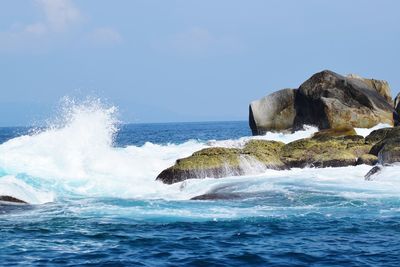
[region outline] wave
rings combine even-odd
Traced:
[[[249,139],[262,139],[282,141],[286,143],[311,136],[318,128],[307,126],[305,130],[292,133],[268,133],[264,136],[252,137],[244,137],[236,140],[212,141],[205,142],[189,141],[182,144],[159,145],[148,142],[141,146],[114,147],[113,143],[114,137],[118,129],[117,108],[106,106],[97,99],[80,103],[69,101],[63,107],[61,116],[45,129],[12,139],[0,145],[0,195],[9,195],[33,204],[51,202],[64,197],[110,197],[144,199],[168,199],[183,200],[212,191],[227,183],[233,183],[229,190],[235,191],[235,185],[240,184],[240,190],[251,192],[252,188],[257,189],[275,186],[282,188],[277,181],[285,177],[284,181],[296,180],[299,185],[310,180],[309,176],[319,178],[317,184],[329,177],[330,171],[313,169],[281,171],[264,170],[262,175],[251,175],[252,168],[262,168],[255,163],[244,160],[243,164],[248,165],[249,172],[246,177],[233,177],[222,179],[189,180],[182,183],[167,185],[155,181],[155,177],[164,169],[172,165],[176,159],[188,156],[194,152],[203,148],[213,146],[238,147],[243,146]],[[348,180],[333,179],[332,182],[343,183],[349,186],[354,184],[352,178],[360,180],[369,168],[365,167],[350,167],[342,173]],[[367,135],[372,129],[357,129],[358,134]],[[384,125],[377,125],[374,129],[386,127]]]

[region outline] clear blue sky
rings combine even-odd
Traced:
[[[0,126],[27,125],[49,116],[63,96],[83,98],[87,95],[99,97],[119,107],[122,121],[129,122],[205,121],[210,120],[246,120],[249,102],[281,88],[296,87],[315,72],[325,69],[329,69],[343,74],[354,73],[364,76],[388,80],[395,95],[400,90],[400,1],[396,0],[347,0],[325,1],[319,0],[299,1],[277,0],[273,1],[259,0],[242,1],[226,0],[183,0],[179,1],[123,0],[114,1],[88,0],[5,0],[0,3]]]

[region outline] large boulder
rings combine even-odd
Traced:
[[[194,153],[189,157],[177,160],[173,166],[164,170],[158,175],[156,179],[164,183],[169,184],[177,183],[190,178],[218,178],[230,176],[236,176],[245,174],[249,172],[261,172],[268,168],[273,169],[281,169],[285,168],[279,156],[280,151],[284,143],[274,141],[256,140],[252,140],[247,143],[243,149],[231,148],[226,148],[216,147],[203,149]]]
[[[296,99],[296,110],[295,127],[300,128],[305,124],[317,125],[320,129],[333,128],[345,128],[352,127],[369,128],[381,123],[394,124],[393,115],[395,111],[391,104],[380,94],[374,89],[370,87],[363,81],[359,79],[347,78],[331,71],[326,70],[314,75],[299,87]]]
[[[249,123],[252,130],[253,134],[262,134],[269,131],[299,130],[305,125],[314,125],[319,127],[319,129],[341,129],[354,127],[365,128],[370,128],[382,122],[393,126],[397,121],[398,116],[393,106],[393,101],[391,97],[390,88],[387,82],[379,80],[362,78],[354,75],[346,77],[331,71],[327,70],[315,74],[301,85],[298,89],[285,89],[271,94],[259,100],[251,102],[249,110]]]
[[[374,144],[369,153],[377,156],[380,164],[391,164],[396,162],[400,162],[400,127],[395,127],[393,128],[389,128],[377,130],[371,133],[369,138],[376,137],[375,140],[380,140]],[[377,137],[378,135],[381,139],[381,140]]]
[[[250,126],[254,135],[259,134],[263,134],[268,131],[278,131],[291,129],[296,115],[295,104],[294,106],[295,98],[295,94],[296,90],[292,89],[284,89],[252,102],[249,107],[249,120]]]

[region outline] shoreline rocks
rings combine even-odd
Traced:
[[[370,128],[380,123],[385,123],[393,126],[398,124],[398,113],[400,109],[400,93],[393,102],[389,85],[386,81],[363,78],[355,75],[343,76],[329,70],[325,70],[313,75],[296,89],[284,89],[252,102],[249,107],[249,124],[253,135],[263,134],[268,131],[276,131],[285,132],[303,129],[304,125],[313,125],[318,127],[319,131],[309,138],[304,138],[285,144],[280,142],[263,140],[251,140],[246,143],[243,148],[232,148],[212,147],[203,149],[194,153],[188,157],[177,160],[174,165],[162,171],[156,179],[167,184],[171,184],[194,178],[220,178],[230,176],[261,173],[269,169],[280,170],[294,168],[314,167],[318,168],[352,166],[363,164],[372,165],[378,164],[385,165],[400,161],[400,127],[387,128],[374,131],[365,138],[356,134],[354,127]],[[366,176],[366,180],[381,169],[374,168]],[[202,199],[221,197],[214,195],[204,195]],[[223,196],[228,198],[233,196]]]
[[[325,130],[315,133],[313,137],[300,139],[286,144],[280,142],[261,140],[250,140],[242,149],[214,147],[201,150],[186,158],[178,159],[175,164],[158,175],[157,180],[167,184],[171,184],[194,178],[220,178],[230,176],[236,176],[261,173],[269,169],[281,170],[293,168],[316,167],[314,168],[335,167],[354,166],[362,164],[373,165],[382,162],[382,156],[377,156],[380,152],[384,158],[397,159],[399,149],[391,147],[388,140],[400,132],[400,128],[386,128],[374,131],[365,138],[356,134],[354,129],[344,129],[336,131],[331,129]],[[383,144],[381,149],[388,144],[387,151],[382,152],[375,148]]]
[[[363,78],[353,75],[346,77],[328,70],[325,70],[313,75],[296,89],[284,89],[271,94],[259,100],[251,102],[249,108],[249,124],[254,135],[263,134],[268,131],[293,131],[302,129],[304,125],[314,125],[321,129],[336,129],[356,127],[363,128],[370,128],[380,123],[385,123],[391,125],[397,124],[398,114],[395,109],[391,96],[389,84],[385,81]]]

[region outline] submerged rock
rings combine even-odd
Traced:
[[[243,149],[231,148],[224,148],[216,147],[203,149],[186,158],[178,159],[172,167],[164,170],[158,175],[156,179],[164,183],[169,184],[180,182],[187,179],[194,178],[219,178],[229,176],[236,176],[243,175],[249,172],[259,172],[263,171],[267,168],[274,169],[283,169],[285,166],[279,157],[279,153],[284,144],[282,142],[259,140],[252,140],[247,143]]]
[[[382,171],[382,167],[380,166],[374,166],[364,177],[365,180],[368,181],[369,181],[373,180],[374,176],[378,174]]]
[[[329,70],[326,70],[315,74],[301,85],[298,89],[287,89],[276,92],[257,101],[253,101],[250,105],[249,118],[249,124],[254,134],[261,134],[267,131],[295,130],[303,128],[304,125],[313,125],[317,126],[321,129],[342,129],[356,127],[365,128],[369,128],[381,123],[385,123],[393,125],[398,116],[396,111],[393,106],[393,101],[391,97],[390,88],[387,82],[373,79],[367,79],[356,76],[345,77]]]
[[[7,196],[7,195],[5,196],[0,196],[0,201],[3,202],[17,203],[22,204],[28,204],[28,203],[24,201],[11,196]]]
[[[235,193],[231,193],[225,192],[227,193],[209,193],[201,195],[191,198],[191,200],[232,200],[239,199],[243,198],[243,196],[239,194]]]

